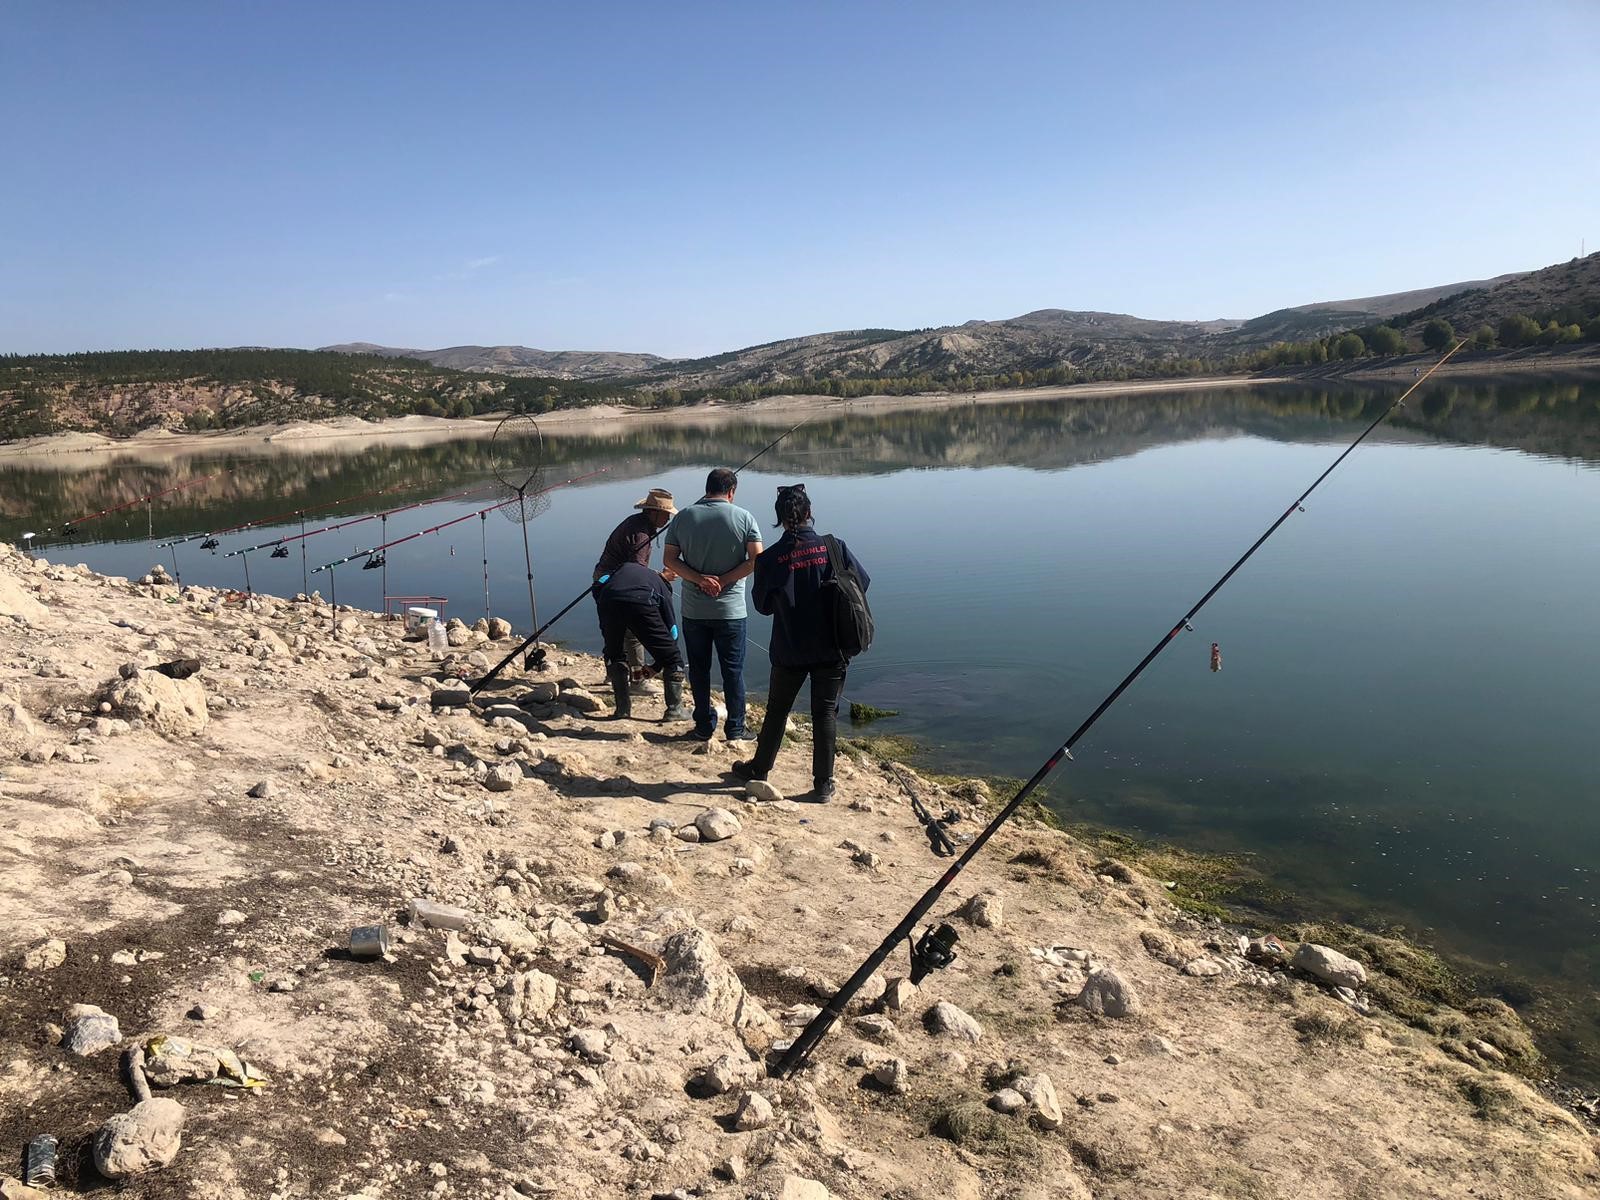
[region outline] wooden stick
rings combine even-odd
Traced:
[[[607,934],[602,934],[599,940],[602,945],[634,958],[650,968],[649,986],[654,986],[665,967],[665,961],[660,955],[633,945]]]

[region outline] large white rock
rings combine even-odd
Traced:
[[[0,748],[4,748],[19,754],[30,746],[36,735],[36,727],[25,707],[13,697],[0,694]]]
[[[186,736],[200,733],[209,723],[205,689],[196,677],[176,681],[154,671],[139,669],[126,678],[115,681],[107,690],[106,698],[118,715],[125,719],[140,718],[153,730],[171,736]]]
[[[65,1033],[62,1044],[70,1052],[82,1058],[116,1045],[122,1039],[117,1019],[97,1006],[88,1004],[74,1004],[67,1009],[65,1015]]]
[[[21,970],[27,972],[35,972],[53,970],[61,966],[67,960],[68,950],[66,942],[58,938],[48,938],[30,947],[19,958],[18,965]]]
[[[923,1019],[930,1032],[957,1037],[975,1043],[982,1037],[982,1029],[979,1023],[962,1009],[947,1001],[939,1001],[928,1010]]]
[[[1302,943],[1296,952],[1292,962],[1295,967],[1334,987],[1359,988],[1367,982],[1367,972],[1361,963],[1329,947],[1310,943]]]
[[[46,609],[43,604],[12,579],[0,575],[0,616],[18,619],[29,623],[38,622],[44,617]]]
[[[699,1068],[690,1076],[689,1087],[698,1095],[707,1097],[725,1094],[741,1086],[749,1086],[760,1078],[760,1065],[750,1059],[731,1055],[724,1055]]]
[[[750,1131],[762,1129],[771,1124],[775,1114],[771,1103],[758,1093],[749,1091],[742,1099],[736,1111],[733,1121],[734,1128],[739,1131]]]
[[[815,1180],[790,1174],[783,1180],[777,1200],[832,1200],[832,1194],[825,1185]]]
[[[999,896],[989,893],[981,893],[971,897],[962,909],[960,913],[974,925],[981,928],[997,928],[1003,923],[1003,903]]]
[[[1077,1002],[1088,1011],[1113,1018],[1133,1017],[1141,1011],[1141,1003],[1133,986],[1111,967],[1099,967],[1090,973]]]
[[[504,792],[513,790],[523,782],[523,775],[520,767],[515,763],[501,763],[489,768],[483,779],[483,787],[492,792]]]
[[[1040,1073],[1020,1077],[1012,1085],[1029,1103],[1033,1110],[1032,1119],[1040,1129],[1051,1130],[1059,1128],[1064,1118],[1053,1083],[1047,1074]]]
[[[101,1174],[113,1179],[137,1175],[165,1167],[172,1162],[181,1147],[184,1110],[176,1101],[166,1098],[156,1098],[141,1102],[127,1112],[113,1116],[101,1127],[94,1141],[94,1162]]]
[[[540,970],[530,970],[514,975],[507,1003],[507,1014],[513,1022],[527,1018],[542,1022],[547,1018],[557,999],[558,980]]]
[[[662,948],[665,969],[657,987],[659,994],[680,1011],[703,1015],[738,1028],[770,1027],[773,1020],[760,1003],[749,996],[737,975],[722,957],[710,934],[696,926],[669,937]]]
[[[712,808],[702,812],[695,817],[694,826],[698,831],[702,841],[714,842],[728,839],[739,833],[742,827],[738,817],[730,811],[720,808]]]

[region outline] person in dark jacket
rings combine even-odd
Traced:
[[[654,541],[676,513],[672,494],[664,489],[651,488],[646,497],[632,506],[638,511],[621,522],[611,531],[592,573],[593,581],[610,573],[627,561],[648,566]],[[624,643],[624,653],[630,672],[630,690],[637,695],[661,694],[661,687],[650,682],[643,648],[633,634],[627,633]],[[663,579],[670,584],[678,577],[669,570],[662,570]]]
[[[810,680],[813,727],[812,792],[805,799],[822,804],[833,798],[838,706],[849,663],[836,644],[831,592],[822,586],[832,573],[827,544],[813,529],[811,502],[802,484],[779,488],[775,506],[778,523],[786,532],[778,542],[758,555],[750,595],[758,611],[773,617],[770,651],[771,670],[767,706],[754,758],[733,764],[732,773],[745,780],[764,780],[773,767],[784,737],[787,719],[802,684]],[[870,585],[867,572],[841,539],[838,549],[859,577],[863,591]]]
[[[684,674],[677,646],[678,627],[670,587],[658,572],[630,560],[595,582],[595,596],[604,646],[603,655],[615,702],[614,716],[620,719],[631,717],[630,673],[624,650],[625,635],[631,633],[651,657],[655,669],[662,674],[666,707],[662,720],[684,719],[686,713],[682,703]]]

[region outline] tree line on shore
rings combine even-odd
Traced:
[[[931,369],[905,375],[801,376],[688,386],[643,377],[581,380],[496,375],[438,367],[420,360],[334,352],[253,348],[167,351],[122,351],[59,355],[0,355],[0,437],[22,437],[85,425],[121,435],[163,420],[186,430],[232,427],[338,414],[370,418],[409,414],[464,418],[503,411],[539,413],[606,402],[645,408],[673,408],[707,401],[746,402],[777,395],[814,395],[848,400],[873,395],[958,393],[1253,372],[1282,367],[1306,367],[1450,347],[1462,335],[1438,311],[1444,300],[1382,323],[1241,353],[1212,355],[1176,350],[1129,362],[1098,355],[1092,346],[1077,348],[1081,362],[1043,362],[988,372]],[[1600,342],[1600,304],[1504,316],[1464,334],[1472,349],[1550,347],[1583,341]],[[215,387],[227,395],[217,403],[193,402],[170,409],[113,402],[107,397],[121,389],[157,391],[161,385]],[[1401,329],[1424,319],[1418,348]],[[90,401],[70,412],[79,396]]]

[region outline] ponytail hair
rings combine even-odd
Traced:
[[[792,529],[809,523],[812,519],[811,503],[807,495],[803,484],[779,487],[775,504],[775,512],[778,527]]]

